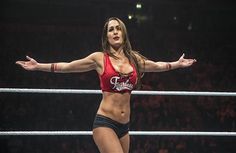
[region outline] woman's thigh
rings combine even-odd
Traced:
[[[123,149],[123,152],[125,153],[129,153],[130,139],[130,137],[128,133],[126,135],[121,138],[120,137],[120,142]]]
[[[116,134],[111,128],[105,127],[99,127],[94,129],[93,130],[93,138],[100,152],[101,153],[126,153],[123,150],[121,143]]]

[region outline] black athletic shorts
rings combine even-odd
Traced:
[[[120,138],[126,135],[129,131],[129,122],[125,124],[120,123],[111,119],[111,118],[101,115],[97,114],[94,120],[93,126],[93,130],[94,129],[98,127],[108,127],[114,130],[114,131],[118,137],[119,138]]]

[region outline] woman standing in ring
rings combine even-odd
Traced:
[[[94,70],[96,70],[98,74],[103,97],[94,120],[93,127],[93,138],[101,153],[128,153],[129,151],[130,140],[129,135],[130,107],[130,100],[131,92],[135,87],[139,86],[142,73],[147,72],[157,72],[168,71],[174,69],[188,67],[195,63],[196,59],[185,59],[183,54],[178,61],[172,62],[155,62],[147,59],[137,52],[132,50],[125,25],[121,20],[115,17],[113,17],[108,19],[104,26],[102,37],[102,42],[103,52],[95,52],[84,58],[72,61],[73,62],[39,63],[31,57],[26,56],[27,61],[17,61],[16,63],[24,68],[24,69],[32,71],[41,71],[61,73],[84,72]]]

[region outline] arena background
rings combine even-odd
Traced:
[[[235,59],[236,43],[235,39],[236,29],[236,6],[234,0],[139,0],[89,0],[85,1],[73,0],[2,0],[1,4],[0,29],[0,56],[0,88],[36,88],[81,89],[99,89],[99,81],[95,71],[78,74],[60,74],[40,72],[28,72],[15,65],[15,60],[23,60],[27,54],[40,62],[69,61],[84,57],[95,51],[101,51],[101,36],[103,25],[108,17],[116,16],[123,20],[127,27],[133,49],[138,51],[148,58],[157,61],[176,61],[184,52],[187,58],[196,58],[198,62],[190,68],[160,73],[148,73],[144,75],[142,90],[154,90],[167,91],[171,90],[182,91],[236,91],[236,68]],[[232,97],[146,96],[132,96],[131,130],[184,131],[236,131],[236,98]],[[0,131],[19,130],[91,130],[93,120],[100,101],[101,95],[49,94],[34,94],[0,93]],[[131,136],[131,153],[235,153],[236,137],[171,136]],[[0,136],[0,152],[5,153],[98,153],[97,149],[90,136]]]

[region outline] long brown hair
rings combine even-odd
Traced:
[[[103,29],[102,38],[102,44],[103,52],[105,52],[110,56],[117,59],[118,57],[115,56],[110,50],[110,45],[108,41],[107,33],[108,27],[108,23],[112,20],[116,20],[119,24],[121,28],[123,39],[123,41],[122,48],[125,55],[133,65],[134,65],[138,75],[138,78],[136,88],[140,88],[141,86],[141,80],[142,74],[140,71],[140,67],[139,63],[143,63],[145,66],[145,60],[147,59],[136,51],[133,51],[130,43],[127,30],[125,25],[119,18],[115,17],[110,17],[106,22]],[[142,60],[141,62],[137,62],[140,60]],[[138,56],[139,58],[139,59],[137,58]]]

